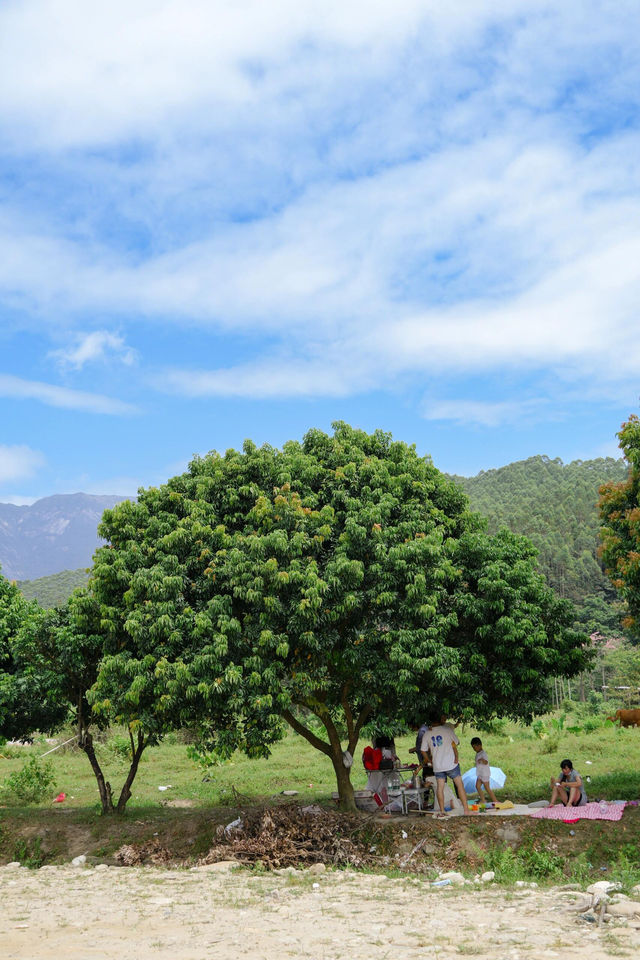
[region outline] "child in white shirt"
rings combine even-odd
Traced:
[[[485,802],[484,790],[486,790],[494,803],[498,802],[497,798],[490,784],[490,766],[487,752],[483,749],[482,742],[479,737],[474,737],[471,741],[471,745],[476,754],[475,762],[476,772],[476,790],[479,796],[481,802]]]

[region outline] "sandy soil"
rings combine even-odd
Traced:
[[[422,881],[331,871],[316,876],[306,872],[252,875],[220,863],[210,867],[189,869],[46,867],[40,870],[0,868],[0,952],[4,960],[165,960],[214,960],[248,956],[265,960],[306,957],[312,960],[419,960],[458,960],[466,954],[489,960],[552,960],[570,954],[584,960],[639,955],[640,927],[616,921],[597,929],[569,910],[569,894],[527,889],[510,892],[494,887],[429,889]]]

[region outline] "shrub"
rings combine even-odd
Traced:
[[[49,761],[42,761],[37,757],[33,756],[28,759],[20,770],[13,773],[5,780],[2,789],[3,793],[25,804],[40,803],[50,792],[54,783],[53,764]]]

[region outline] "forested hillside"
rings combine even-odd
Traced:
[[[618,611],[615,592],[603,572],[597,553],[599,542],[598,487],[606,481],[618,482],[625,478],[627,467],[622,459],[604,458],[587,461],[574,461],[565,465],[561,460],[539,455],[495,470],[483,471],[473,478],[453,477],[467,492],[473,508],[488,518],[491,533],[503,526],[529,537],[539,551],[540,565],[550,584],[560,595],[572,599],[578,607],[581,622],[586,628],[609,632],[618,630]]]
[[[89,578],[89,571],[85,567],[75,570],[66,570],[59,573],[29,581],[18,581],[18,586],[25,597],[31,600],[35,599],[43,608],[50,608],[64,604],[76,588],[86,585]]]

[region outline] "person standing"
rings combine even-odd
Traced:
[[[471,745],[476,754],[475,760],[476,774],[476,788],[481,802],[485,802],[484,790],[486,790],[494,804],[499,802],[491,786],[490,781],[491,773],[488,755],[483,748],[482,742],[478,736],[471,739]]]
[[[459,763],[457,747],[460,742],[452,725],[438,720],[424,733],[421,749],[423,754],[428,753],[430,757],[436,780],[436,788],[437,800],[440,811],[444,814],[444,788],[448,776],[453,781],[464,810],[465,815],[470,815],[470,811],[462,779]]]

